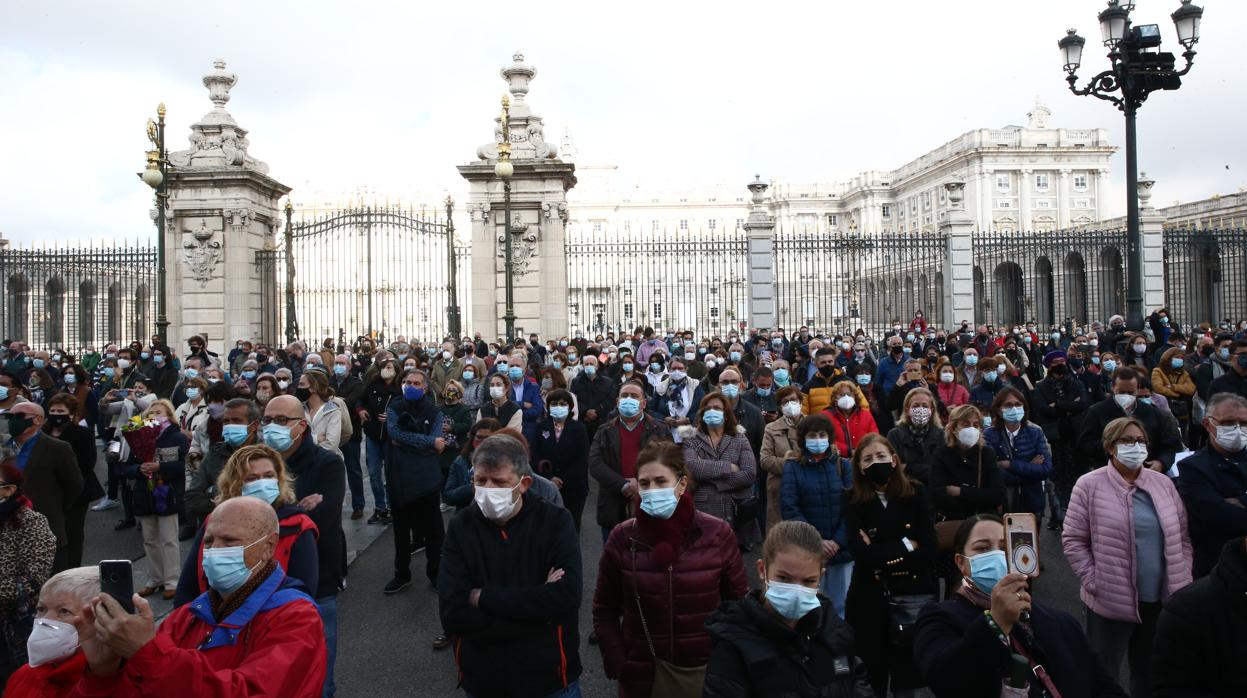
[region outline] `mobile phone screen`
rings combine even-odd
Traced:
[[[134,592],[133,583],[132,564],[130,560],[104,560],[99,563],[100,591],[108,594],[129,613],[135,613],[132,597]]]
[[[1038,548],[1039,536],[1037,522],[1033,514],[1007,514],[1005,518],[1006,526],[1006,543],[1009,572],[1023,574],[1029,577],[1039,577],[1040,571]]]

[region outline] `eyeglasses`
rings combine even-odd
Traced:
[[[1146,438],[1142,437],[1125,437],[1115,441],[1113,445],[1140,445],[1147,446],[1148,442]]]
[[[1226,420],[1219,420],[1210,416],[1208,418],[1210,422],[1217,426],[1237,426],[1241,428],[1247,429],[1247,420],[1242,421]]]
[[[261,424],[266,426],[275,423],[281,426],[287,426],[302,421],[303,417],[291,417],[280,415],[274,416],[265,416],[260,420]]]

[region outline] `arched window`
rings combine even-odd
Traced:
[[[45,283],[45,320],[44,335],[45,341],[49,347],[59,347],[64,343],[65,301],[65,286],[60,277],[53,277]]]
[[[5,331],[7,337],[30,342],[29,329],[30,295],[29,283],[23,274],[12,274],[8,279],[6,291],[7,321]]]
[[[96,318],[97,287],[94,281],[88,279],[81,282],[78,289],[79,298],[78,341],[84,346],[95,342]]]

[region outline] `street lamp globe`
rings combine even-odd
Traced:
[[[153,189],[158,189],[163,182],[163,175],[160,170],[156,167],[154,163],[150,163],[142,174],[142,179],[147,185]]]
[[[504,160],[500,159],[495,165],[494,171],[497,177],[504,180],[507,180],[511,178],[514,172],[514,168],[512,162],[509,160]]]
[[[1076,72],[1080,66],[1083,49],[1085,45],[1085,39],[1077,34],[1075,29],[1069,29],[1066,36],[1061,39],[1057,44],[1062,52],[1065,71],[1072,76]]]
[[[1098,17],[1101,27],[1103,43],[1108,48],[1115,49],[1124,38],[1129,20],[1129,11],[1118,4],[1117,0],[1109,0],[1108,7],[1100,13]]]
[[[1200,24],[1202,19],[1203,9],[1191,4],[1191,0],[1183,0],[1180,8],[1171,14],[1178,36],[1179,43],[1189,50],[1199,41]]]

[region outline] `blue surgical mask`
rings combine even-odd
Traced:
[[[790,376],[789,370],[782,368],[774,370],[774,378],[776,382],[782,386],[786,386],[789,382]]]
[[[1117,367],[1117,362],[1113,360],[1109,360],[1102,363],[1104,371],[1110,374],[1114,372]]]
[[[265,478],[245,483],[244,484],[241,491],[242,496],[251,496],[262,500],[271,505],[280,494],[280,488],[277,480],[273,478]]]
[[[1101,361],[1100,357],[1093,357],[1092,356],[1091,361],[1093,365],[1100,365]]]
[[[765,597],[773,609],[783,617],[789,620],[799,620],[812,611],[820,607],[822,602],[817,597],[818,590],[800,585],[777,582],[767,579]]]
[[[421,400],[424,396],[425,392],[423,388],[409,385],[403,385],[403,395],[404,399],[411,402],[415,402]]]
[[[986,415],[982,417],[983,428],[985,429],[992,426],[992,418]]]
[[[620,398],[618,406],[618,411],[620,415],[626,418],[631,418],[636,416],[640,411],[640,402],[637,398]]]
[[[150,353],[148,352],[141,352],[139,357],[143,360],[148,360],[150,357]]]
[[[336,376],[343,376],[347,373],[348,367],[344,364],[335,364],[333,371]]]
[[[830,444],[829,439],[825,438],[805,438],[805,444],[806,450],[815,455],[820,455],[826,452],[829,448]]]
[[[185,390],[186,396],[189,400],[193,400],[197,399],[200,395],[200,389],[196,387],[190,387]]]
[[[1154,401],[1152,397],[1142,397],[1137,400],[1141,404],[1153,405]]]
[[[857,374],[855,377],[857,384],[863,386],[868,385],[871,381],[871,376],[868,374]]]
[[[1002,416],[1005,421],[1014,424],[1021,422],[1025,415],[1025,407],[1017,406],[1013,407],[1003,408],[1002,412]]]
[[[702,413],[702,421],[709,426],[721,426],[724,422],[724,412],[721,410],[713,409],[709,409]]]
[[[163,364],[165,360],[164,355],[155,355],[152,360],[157,364]]]
[[[9,388],[5,386],[0,386],[0,401],[7,400],[9,396]]]
[[[279,452],[284,452],[290,449],[293,444],[293,438],[291,434],[292,427],[273,423],[264,426],[262,432],[263,440],[265,444]]]
[[[256,371],[252,370],[242,371],[241,375],[244,379],[249,380],[256,378]]]
[[[1229,348],[1223,347],[1218,349],[1218,357],[1223,361],[1228,361],[1230,357],[1230,353]]]
[[[729,354],[729,359],[733,362],[739,362],[741,359],[741,352],[737,351],[730,351]]]
[[[970,580],[983,592],[990,595],[1001,578],[1007,574],[1007,559],[1004,551],[994,550],[967,557],[970,563]]]
[[[222,426],[222,436],[224,441],[231,446],[236,448],[242,445],[248,437],[250,428],[246,425],[237,425],[231,424]]]
[[[77,378],[75,374],[71,373],[66,373],[63,379],[66,384],[71,385],[76,384]]]
[[[766,397],[771,395],[773,388],[762,388],[760,387],[755,389],[756,394],[761,397]]]
[[[112,378],[115,374],[115,369],[112,367],[106,367],[102,369],[102,374],[108,378]]]
[[[679,500],[675,493],[675,488],[661,488],[640,491],[641,502],[640,507],[643,512],[652,517],[662,519],[669,519],[677,507]]]
[[[471,370],[466,370],[462,372],[462,376],[465,381],[470,381],[474,380],[475,376],[475,372]]]
[[[554,360],[553,362],[552,360],[552,366],[557,369],[561,369],[562,367],[562,362],[558,360]]]
[[[723,394],[730,399],[736,399],[740,393],[740,389],[738,385],[734,384],[725,384],[720,387]]]
[[[973,366],[977,365],[979,359],[977,355],[967,355],[965,358],[965,363],[969,366],[973,367]]]
[[[185,378],[189,379],[198,378],[199,372],[196,368],[189,367],[184,370],[184,374]]]
[[[583,369],[584,374],[591,379],[595,377],[597,370],[597,366],[585,366]]]
[[[997,379],[999,374],[993,371],[985,372],[982,377],[985,382],[990,383],[994,383]]]
[[[245,546],[236,546],[220,548],[203,548],[203,566],[208,585],[222,595],[228,595],[243,585],[252,574],[252,570],[245,565],[244,550],[264,540],[265,536]]]
[[[1171,361],[1171,366],[1175,369],[1181,369],[1184,365],[1184,359],[1175,357]]]
[[[550,408],[550,413],[551,417],[558,421],[565,421],[569,415],[570,411],[569,407],[564,405],[555,405]]]
[[[508,376],[513,382],[517,382],[522,379],[524,372],[523,368],[519,366],[512,366],[508,368]]]

